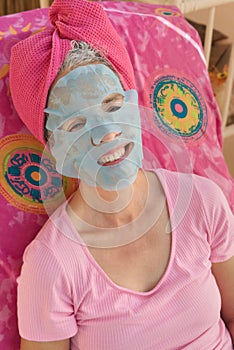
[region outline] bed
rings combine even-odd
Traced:
[[[233,211],[234,211],[234,181],[230,174],[222,153],[222,137],[225,125],[225,110],[222,111],[222,117],[213,93],[207,68],[210,46],[210,32],[208,31],[205,47],[207,52],[204,56],[200,38],[196,30],[184,18],[183,14],[188,11],[198,9],[193,5],[205,7],[204,1],[176,1],[158,4],[116,2],[110,1],[102,4],[110,19],[122,38],[130,55],[135,72],[141,110],[145,168],[162,167],[181,172],[192,172],[209,178],[216,182],[223,190]],[[19,344],[16,311],[16,297],[17,277],[20,271],[24,249],[35,236],[47,219],[49,214],[77,188],[77,180],[63,177],[56,173],[53,160],[48,152],[42,160],[43,146],[33,138],[18,117],[11,100],[9,82],[9,58],[12,45],[22,39],[48,27],[48,8],[42,8],[0,18],[0,164],[0,211],[1,225],[0,238],[1,242],[0,251],[0,349],[9,350],[19,350]],[[207,1],[208,7],[218,5],[219,1]],[[43,174],[44,181],[42,186],[37,179]],[[210,21],[212,25],[214,11],[212,7]],[[49,5],[46,1],[41,1],[41,7]],[[232,70],[230,68],[228,80],[231,81]],[[190,2],[194,7],[187,7]]]

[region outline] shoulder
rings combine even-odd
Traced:
[[[48,250],[55,251],[60,248],[64,250],[66,245],[71,245],[75,243],[75,241],[79,241],[79,236],[77,232],[75,232],[74,228],[67,214],[66,210],[66,206],[67,202],[64,202],[54,213],[50,215],[48,219],[37,235],[34,241],[40,242],[41,246],[45,246]]]
[[[213,222],[224,219],[232,222],[234,217],[231,211],[228,201],[220,187],[216,183],[209,179],[192,173],[181,173],[163,169],[157,169],[155,172],[159,178],[164,189],[167,200],[171,202],[172,206],[180,210],[185,208],[194,213],[201,215],[203,220],[209,225]]]
[[[205,237],[211,249],[210,258],[212,262],[224,261],[233,256],[234,248],[234,216],[227,200],[223,192],[219,186],[210,179],[194,174],[178,173],[162,169],[158,169],[156,173],[160,179],[164,189],[169,206],[171,209],[174,225],[178,226],[179,223],[183,223],[187,229],[186,233],[191,232],[194,237]]]
[[[36,237],[26,248],[23,257],[23,266],[33,270],[36,269],[38,273],[45,274],[45,270],[48,277],[58,274],[63,274],[69,276],[73,275],[72,271],[76,271],[76,274],[81,274],[85,267],[86,258],[83,241],[82,243],[77,232],[70,221],[65,209],[67,203],[65,203],[57,209],[46,222]]]
[[[155,171],[156,175],[160,178],[161,182],[166,185],[172,190],[177,190],[191,192],[199,193],[202,195],[202,199],[210,201],[211,199],[214,204],[213,198],[217,198],[216,199],[220,198],[222,201],[227,202],[224,194],[220,187],[212,180],[202,176],[192,173],[184,173],[172,171],[165,169],[160,168]]]

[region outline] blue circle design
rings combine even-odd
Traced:
[[[25,172],[25,177],[29,183],[36,186],[40,186],[44,185],[47,181],[47,176],[45,171],[39,167],[34,165],[32,165],[28,167]],[[40,181],[33,179],[32,174],[33,172],[37,172],[40,176]]]
[[[173,13],[169,12],[166,11],[162,13],[166,16],[171,16],[172,14]]]
[[[187,115],[188,109],[186,105],[182,100],[178,99],[177,100],[176,98],[171,101],[170,106],[172,112],[176,117],[181,118],[185,118]],[[176,105],[180,105],[182,108],[182,112],[177,111],[176,109]]]

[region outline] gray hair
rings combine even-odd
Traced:
[[[60,69],[59,73],[66,71],[69,71],[81,65],[86,65],[94,63],[100,63],[104,64],[110,68],[110,69],[114,70],[110,63],[96,50],[91,47],[90,45],[83,41],[78,42],[74,40],[70,42],[72,47],[71,49],[68,53]]]

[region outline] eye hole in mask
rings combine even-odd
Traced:
[[[109,112],[107,113],[118,111],[123,105],[124,100],[124,96],[119,93],[112,93],[103,99],[102,104],[102,108],[104,112]]]
[[[75,132],[81,129],[85,126],[86,122],[86,118],[82,116],[77,116],[73,117],[64,122],[58,129],[61,130],[68,132]]]

